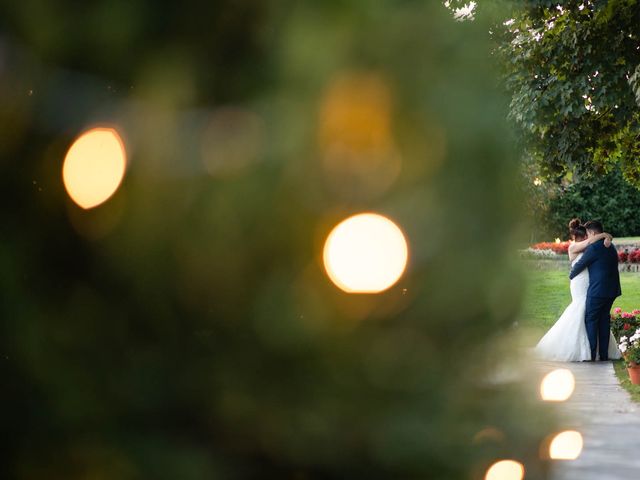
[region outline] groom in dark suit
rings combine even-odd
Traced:
[[[604,245],[604,240],[600,240],[589,246],[570,272],[570,280],[578,275],[584,268],[588,268],[589,274],[589,285],[586,302],[585,324],[591,351],[591,360],[595,361],[597,349],[601,361],[608,361],[608,349],[610,334],[610,311],[615,298],[621,295],[621,291],[618,268],[618,258],[616,249],[612,244],[609,248]],[[584,224],[589,238],[603,231],[603,225],[597,221],[590,221]]]

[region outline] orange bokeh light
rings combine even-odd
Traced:
[[[525,469],[521,463],[514,460],[502,460],[493,464],[487,471],[485,476],[485,480],[520,480],[524,479]]]
[[[62,171],[63,181],[68,194],[75,203],[85,209],[93,208],[103,203],[113,195],[121,183],[126,169],[126,152],[123,141],[115,129],[102,127],[90,129],[82,134],[70,147],[65,158]]]
[[[540,385],[540,393],[543,400],[559,402],[569,399],[575,388],[575,378],[571,371],[567,369],[556,369],[545,376]]]
[[[345,195],[352,195],[356,192],[371,194],[378,194],[389,188],[400,174],[402,162],[394,141],[392,127],[393,100],[391,91],[386,81],[378,74],[371,72],[346,72],[333,79],[329,84],[324,94],[320,108],[318,126],[318,141],[324,169],[330,186]]]
[[[397,225],[386,217],[371,213],[364,213],[347,218],[333,229],[325,242],[323,256],[325,268],[332,282],[347,293],[379,293],[393,286],[399,279],[405,270],[408,259],[408,249],[405,236]]]
[[[323,102],[320,117],[320,144],[324,147],[330,147],[334,144],[338,144],[354,152],[366,155],[375,152],[386,152],[392,147],[391,122],[391,94],[385,82],[379,77],[373,74],[359,74],[351,73],[336,78],[330,85]]]
[[[557,460],[576,460],[580,455],[583,448],[583,437],[578,431],[565,431],[556,435],[552,440],[549,447],[549,458]]]

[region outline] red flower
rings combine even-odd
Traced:
[[[631,328],[630,324],[626,323],[623,326],[623,330],[629,330]]]
[[[628,260],[632,263],[639,263],[640,261],[640,250],[638,249],[635,250],[628,254]]]
[[[532,245],[531,248],[537,250],[551,250],[558,254],[568,254],[568,248],[571,242],[562,242],[558,243],[552,242],[543,242]]]

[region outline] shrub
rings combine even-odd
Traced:
[[[544,235],[548,238],[566,235],[568,221],[572,218],[577,217],[585,221],[592,219],[600,220],[605,227],[606,231],[618,237],[640,235],[640,216],[636,214],[640,209],[640,191],[625,181],[620,171],[616,169],[607,175],[596,177],[590,181],[578,181],[570,185],[553,188],[540,189],[547,198],[546,203],[538,202],[536,208],[543,211],[535,212],[537,233]]]

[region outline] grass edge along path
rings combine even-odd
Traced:
[[[615,373],[622,387],[629,393],[632,400],[637,403],[640,403],[640,385],[635,385],[630,382],[626,367],[623,360],[618,360],[613,362]]]

